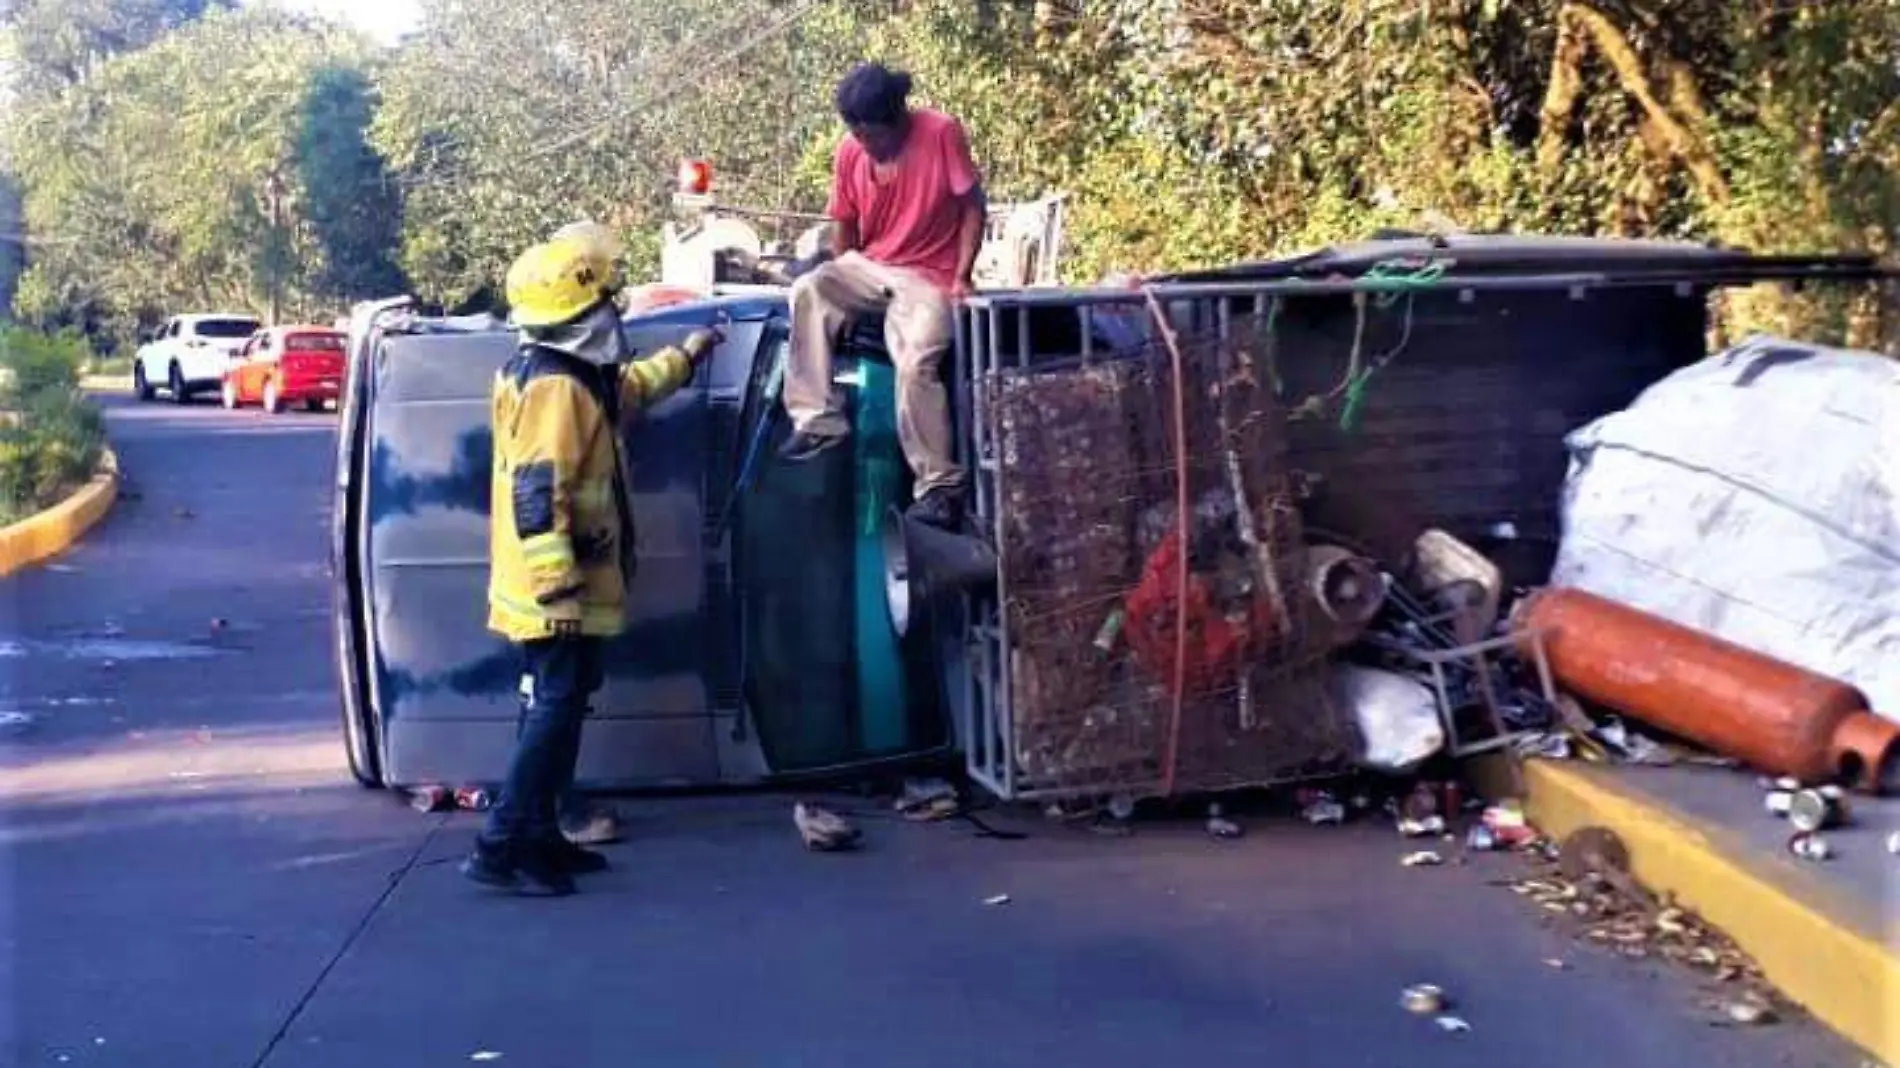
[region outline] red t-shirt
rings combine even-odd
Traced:
[[[946,290],[953,286],[959,267],[959,232],[966,199],[980,182],[964,129],[958,120],[931,109],[912,110],[905,144],[880,181],[876,164],[856,138],[847,134],[835,152],[832,190],[826,215],[838,221],[857,223],[862,254],[878,263],[918,271]]]

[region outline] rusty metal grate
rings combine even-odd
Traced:
[[[1173,356],[1160,338],[1102,360],[986,369],[978,383],[979,439],[989,446],[981,498],[996,525],[1001,593],[988,640],[987,700],[979,700],[973,755],[991,788],[1017,798],[1208,791],[1286,781],[1339,769],[1357,741],[1348,719],[1329,706],[1323,684],[1326,648],[1305,591],[1306,558],[1287,453],[1284,417],[1271,388],[1259,319],[1236,319],[1180,340],[1183,419],[1177,425]],[[1188,538],[1180,537],[1180,492],[1184,478],[1190,515]],[[1184,599],[1189,623],[1185,659],[1176,643]],[[1189,563],[1187,584],[1180,584],[1178,553],[1185,542]]]

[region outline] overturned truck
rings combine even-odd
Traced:
[[[942,535],[901,521],[909,476],[896,442],[890,369],[876,322],[855,324],[837,366],[854,427],[852,446],[796,466],[776,455],[787,428],[776,394],[789,334],[783,290],[715,283],[624,322],[631,348],[647,349],[716,323],[726,338],[692,385],[623,428],[642,563],[580,762],[582,783],[600,789],[751,783],[958,755],[974,779],[1006,799],[1139,797],[1270,784],[1338,774],[1362,759],[1367,739],[1339,696],[1334,659],[1390,608],[1389,571],[1417,568],[1430,546],[1476,546],[1491,570],[1478,595],[1543,582],[1556,551],[1565,434],[1632,401],[1646,385],[1705,355],[1710,293],[1724,286],[1862,280],[1878,272],[1863,258],[1761,257],[1689,244],[1502,237],[1401,238],[1108,290],[1040,286],[985,292],[965,304],[945,372],[973,501],[969,529]],[[422,318],[397,300],[357,309],[339,442],[334,537],[336,647],[350,766],[367,786],[480,783],[497,778],[515,734],[518,670],[506,646],[484,632],[489,380],[514,344],[499,323]],[[1513,705],[1549,695],[1534,677],[1495,678],[1450,652],[1410,656],[1452,713],[1446,736],[1467,749],[1508,737]],[[1469,650],[1485,633],[1447,633],[1444,648]],[[1476,688],[1481,716],[1454,708]],[[1446,620],[1417,605],[1420,627]]]

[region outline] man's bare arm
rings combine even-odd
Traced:
[[[855,220],[835,220],[832,229],[831,253],[834,257],[841,256],[848,252],[856,251],[860,248],[861,240],[858,224]]]
[[[961,289],[974,289],[973,273],[983,239],[986,219],[985,203],[980,191],[963,198],[959,230],[957,283]]]

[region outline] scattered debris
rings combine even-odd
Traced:
[[[1403,837],[1418,838],[1443,834],[1446,830],[1446,824],[1443,816],[1433,815],[1422,819],[1412,819],[1402,818],[1395,824],[1398,831]]]
[[[1815,832],[1834,827],[1846,822],[1847,815],[1844,800],[1837,791],[1832,794],[1824,789],[1804,789],[1792,795],[1787,814],[1788,821],[1799,832]]]
[[[1900,856],[1900,831],[1896,831],[1889,835],[1886,842],[1886,847],[1889,854],[1896,856]]]
[[[842,817],[816,805],[799,802],[794,805],[793,816],[795,826],[808,850],[824,852],[847,850],[857,845],[862,837],[861,831]]]
[[[1764,798],[1764,808],[1771,815],[1785,818],[1790,812],[1794,795],[1788,791],[1776,789],[1767,793]]]
[[[454,806],[454,795],[446,787],[439,785],[420,786],[411,791],[409,801],[411,807],[421,813],[432,813],[446,810]]]
[[[1733,1025],[1752,1026],[1775,1022],[1777,1017],[1772,1005],[1758,998],[1745,997],[1723,1004],[1722,1011],[1726,1022]]]
[[[1479,852],[1487,852],[1495,850],[1498,844],[1495,833],[1481,823],[1473,826],[1468,830],[1466,838],[1466,846],[1468,850]]]
[[[1567,970],[1569,966],[1568,962],[1560,958],[1544,958],[1543,963],[1554,970]]]
[[[470,1055],[470,1060],[476,1062],[491,1062],[500,1060],[504,1056],[500,1051],[480,1050]]]
[[[921,822],[941,820],[958,814],[963,808],[954,786],[940,778],[925,779],[906,779],[900,796],[894,803],[894,809],[905,819]]]
[[[1798,831],[1788,840],[1787,849],[1793,855],[1804,860],[1815,861],[1825,861],[1831,858],[1831,849],[1827,840],[1814,831]]]
[[[1442,988],[1432,984],[1416,984],[1403,989],[1401,996],[1401,1006],[1407,1011],[1417,1015],[1436,1015],[1444,1011],[1449,1002]]]
[[[1209,806],[1209,814],[1205,825],[1207,833],[1214,838],[1228,840],[1241,838],[1245,832],[1240,824],[1226,817],[1222,806],[1216,802]]]
[[[1346,816],[1346,809],[1331,792],[1317,789],[1302,789],[1298,796],[1301,807],[1301,817],[1309,824],[1316,825],[1343,824]]]
[[[1012,900],[1011,895],[1007,894],[997,894],[984,899],[983,904],[990,907],[1000,906],[1009,904]]]
[[[1746,999],[1766,1005],[1776,1004],[1776,995],[1755,964],[1725,937],[1670,900],[1656,900],[1628,875],[1628,850],[1619,837],[1602,827],[1584,827],[1565,839],[1552,861],[1543,849],[1525,851],[1526,857],[1542,857],[1531,876],[1508,883],[1510,889],[1562,923],[1574,924],[1579,938],[1622,957],[1636,959],[1660,958],[1685,967],[1733,991],[1730,999]],[[1544,962],[1555,969],[1567,966],[1554,957]]]
[[[1442,865],[1444,861],[1442,855],[1435,851],[1429,850],[1421,850],[1406,854],[1401,859],[1400,864],[1405,867],[1437,866]]]
[[[1537,833],[1530,824],[1519,802],[1514,800],[1506,800],[1486,807],[1481,814],[1481,825],[1490,832],[1496,845],[1507,849],[1525,845],[1537,838]]]
[[[37,723],[36,717],[29,713],[18,711],[0,711],[0,737],[15,736],[24,734],[31,730]]]
[[[477,786],[466,786],[457,789],[454,794],[455,807],[466,811],[485,812],[493,806],[493,796],[487,789]]]
[[[1448,1015],[1442,1015],[1436,1018],[1435,1022],[1440,1029],[1448,1033],[1463,1033],[1471,1030],[1470,1024],[1460,1017]]]

